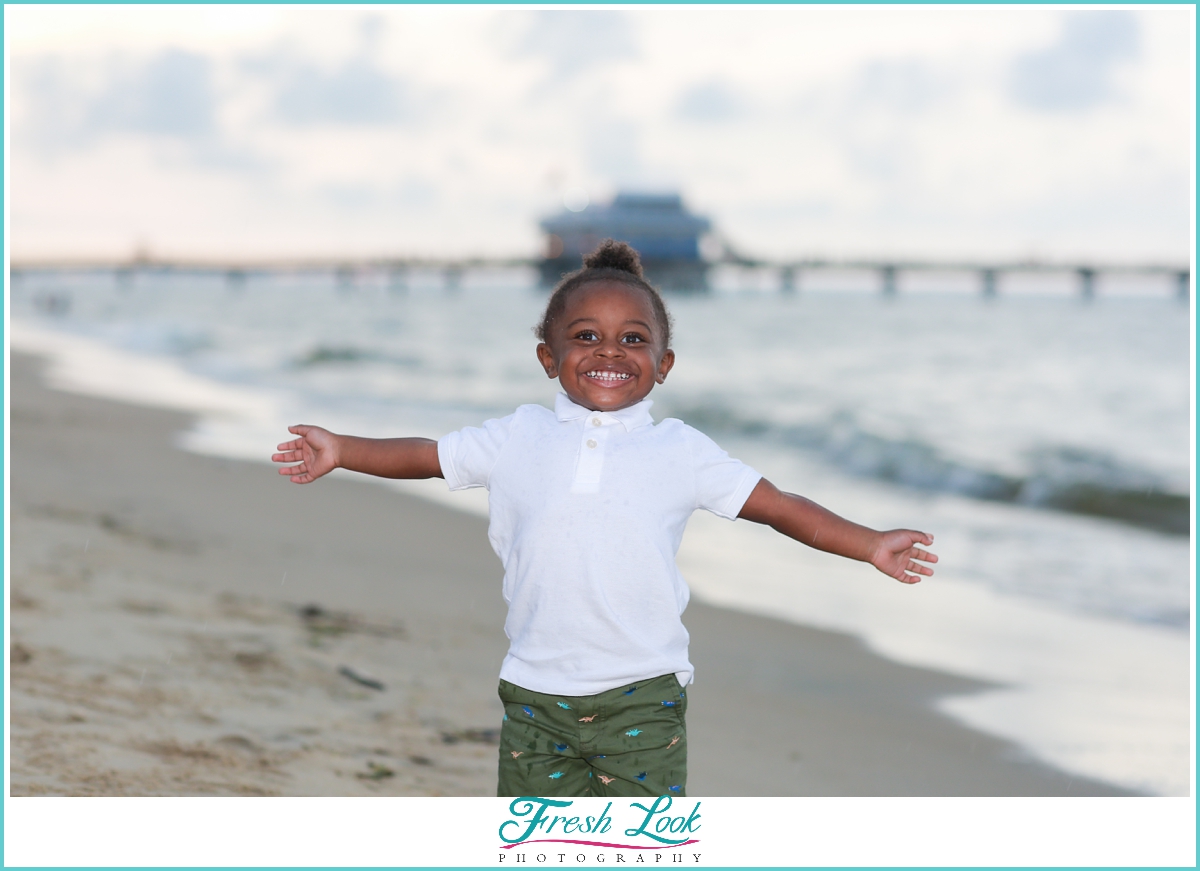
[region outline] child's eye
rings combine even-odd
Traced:
[[[621,338],[621,342],[632,344],[646,342],[645,338],[637,334],[629,334]]]
[[[594,331],[588,330],[583,330],[576,334],[576,338],[583,340],[590,341],[597,339],[597,335]]]

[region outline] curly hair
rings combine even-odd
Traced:
[[[670,347],[672,332],[672,320],[660,293],[644,277],[639,255],[629,244],[608,238],[584,258],[583,268],[564,276],[552,292],[541,320],[533,329],[538,340],[545,341],[555,320],[563,314],[569,296],[575,291],[594,281],[615,281],[644,292],[649,299],[664,348]]]

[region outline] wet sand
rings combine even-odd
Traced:
[[[192,455],[173,446],[188,416],[52,391],[41,385],[38,360],[15,354],[11,361],[11,795],[493,795],[500,706],[494,692],[505,645],[499,562],[489,547],[484,521],[340,472],[307,488],[291,485],[270,466]],[[1121,795],[1127,792],[1039,765],[1016,746],[959,726],[930,707],[939,697],[982,690],[985,685],[884,660],[850,637],[692,603],[685,614],[698,680],[689,692],[690,794],[697,796]]]

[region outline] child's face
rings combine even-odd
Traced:
[[[618,282],[598,281],[586,285],[569,296],[563,315],[556,319],[546,340],[537,347],[538,357],[549,378],[558,378],[563,389],[573,402],[590,410],[611,411],[631,406],[645,398],[656,384],[664,381],[674,362],[674,352],[663,347],[661,332],[649,300],[644,293]]]

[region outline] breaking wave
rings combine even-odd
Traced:
[[[1124,464],[1110,456],[1080,448],[1060,446],[1035,449],[1026,453],[1030,471],[1023,477],[974,467],[947,456],[931,445],[919,441],[891,439],[861,429],[848,414],[818,424],[782,425],[743,417],[717,405],[672,407],[669,413],[709,433],[723,432],[761,439],[819,454],[823,460],[850,474],[929,492],[945,492],[987,501],[1010,503],[1110,519],[1173,535],[1188,535],[1190,528],[1190,495],[1172,491],[1157,474]]]
[[[317,345],[293,361],[293,365],[298,368],[304,368],[334,364],[380,363],[407,368],[419,368],[422,362],[418,357],[393,355],[349,345]]]

